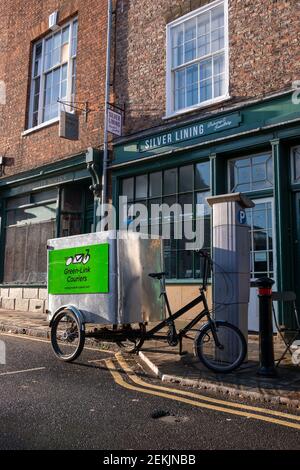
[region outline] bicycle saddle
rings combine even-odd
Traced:
[[[163,272],[159,273],[150,273],[149,274],[148,273],[149,277],[156,279],[160,279],[159,280],[161,279],[169,273]]]

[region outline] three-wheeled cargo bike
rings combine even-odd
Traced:
[[[59,359],[69,362],[75,361],[82,351],[86,338],[115,343],[126,352],[135,353],[139,351],[145,340],[153,339],[166,340],[170,346],[178,346],[181,355],[183,338],[194,340],[194,352],[208,368],[217,372],[229,372],[240,366],[246,357],[247,348],[245,338],[237,327],[225,321],[215,319],[209,307],[206,295],[207,280],[212,268],[212,263],[208,253],[199,250],[203,274],[198,296],[176,312],[172,313],[166,290],[165,280],[166,274],[163,269],[163,244],[161,239],[144,238],[144,235],[119,231],[108,231],[70,237],[48,240],[48,317],[51,329],[51,341],[54,352]],[[175,321],[201,303],[202,307],[180,331],[176,330]]]

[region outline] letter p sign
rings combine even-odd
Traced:
[[[243,225],[245,225],[247,223],[247,219],[246,212],[245,210],[240,210],[238,213],[238,222]]]

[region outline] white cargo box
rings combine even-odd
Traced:
[[[56,311],[63,306],[72,305],[78,308],[82,312],[86,323],[105,324],[117,324],[160,321],[165,318],[165,311],[160,291],[159,281],[152,279],[147,275],[151,272],[163,272],[163,254],[162,241],[158,239],[143,239],[139,234],[124,232],[108,231],[48,240],[48,289],[49,311],[48,317],[49,322]]]

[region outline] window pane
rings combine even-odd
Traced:
[[[65,44],[69,42],[69,33],[70,27],[68,26],[64,28],[63,27],[62,34],[62,44]]]
[[[76,92],[76,81],[77,67],[76,58],[73,59],[72,77],[72,95],[73,99]]]
[[[193,276],[193,255],[191,251],[180,251],[178,254],[179,259],[178,260],[178,271],[179,278],[185,279],[194,277]]]
[[[211,44],[211,48],[212,52],[216,52],[224,48],[224,29],[222,28],[211,32],[211,39],[212,43]]]
[[[214,78],[214,98],[222,96],[225,94],[225,75],[223,74],[224,75],[219,75],[215,77]]]
[[[211,33],[210,32],[210,13],[208,12],[204,14],[201,14],[198,19],[198,35],[200,36]]]
[[[295,149],[293,153],[293,155],[294,163],[293,161],[294,167],[294,181],[297,182],[300,180],[300,151],[299,149]]]
[[[242,191],[249,191],[269,188],[273,188],[273,173],[272,154],[261,154],[263,155],[254,156],[250,158],[244,158],[230,162],[230,190],[233,191],[237,190]]]
[[[142,175],[137,177],[136,178],[135,184],[136,186],[136,192],[135,197],[136,199],[140,198],[144,198],[147,197],[148,187],[148,176],[146,175]]]
[[[175,111],[185,108],[185,88],[183,88],[175,90]]]
[[[202,162],[204,163],[200,163],[196,164],[195,169],[195,189],[205,189],[210,187],[210,163],[208,162]]]
[[[214,57],[214,76],[222,74],[225,72],[225,58],[224,54],[221,54]]]
[[[77,46],[78,28],[78,22],[76,19],[73,23],[73,27],[72,42],[72,47],[71,51],[72,57],[76,55],[77,53]]]
[[[122,183],[122,195],[127,197],[129,201],[132,201],[134,197],[134,178],[127,178],[129,179],[124,179]]]
[[[204,216],[210,215],[211,211],[211,209],[209,205],[206,200],[206,198],[210,196],[212,192],[208,191],[201,192],[196,194],[196,205],[197,203],[196,210],[196,218],[200,218]]]
[[[176,252],[172,251],[165,251],[164,260],[165,265],[165,269],[168,274],[168,278],[171,279],[176,279],[177,275],[176,274]]]
[[[211,13],[211,24],[212,30],[216,30],[215,29],[224,27],[224,10],[223,6],[219,6],[219,7],[213,9]]]
[[[177,189],[176,183],[177,181],[177,169],[175,168],[176,169],[166,170],[164,173],[164,184],[163,186],[164,190],[164,194],[171,194],[176,193]]]
[[[186,75],[187,95],[187,106],[191,106],[198,103],[198,65],[194,65],[192,66],[187,68],[186,71]]]
[[[181,217],[179,218],[186,220],[191,220],[193,217],[193,194],[192,193],[179,196],[178,201],[181,207]]]
[[[212,79],[208,79],[210,80],[205,80],[201,82],[200,83],[200,102],[204,102],[208,100],[212,99]]]
[[[179,192],[183,192],[192,191],[193,189],[193,165],[188,165],[190,166],[185,166],[180,168],[179,173]]]
[[[210,34],[205,35],[201,36],[198,39],[198,57],[201,57],[206,55],[210,53]]]
[[[211,78],[212,74],[212,63],[211,59],[207,60],[206,60],[200,63],[200,79],[201,81],[206,79]]]
[[[157,172],[155,173],[151,173],[149,178],[150,178],[149,197],[153,197],[160,196],[162,193],[162,172]]]
[[[198,57],[205,55],[210,53],[210,14],[209,12],[199,16],[198,21]]]

